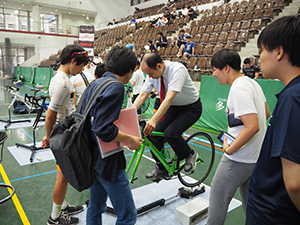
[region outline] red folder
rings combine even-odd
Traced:
[[[139,137],[140,137],[140,132],[137,115],[137,111],[135,107],[131,107],[133,108],[128,108],[121,110],[119,117],[114,123],[119,129],[121,131],[125,133]],[[123,150],[123,146],[124,146],[128,143],[114,141],[110,142],[105,142],[101,140],[101,139],[97,137],[99,147],[100,151],[101,157],[104,158]]]

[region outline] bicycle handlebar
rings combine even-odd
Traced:
[[[19,88],[17,87],[12,86],[8,85],[6,85],[6,89],[7,91],[10,90],[15,91],[19,91]]]

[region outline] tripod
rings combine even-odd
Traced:
[[[36,137],[35,132],[39,121],[45,108],[45,101],[47,97],[45,96],[27,96],[26,94],[26,98],[29,98],[29,101],[35,105],[36,105],[37,111],[37,115],[35,120],[33,124],[33,145],[30,146],[22,144],[16,143],[17,148],[18,147],[22,147],[31,150],[30,162],[33,162],[33,157],[36,152],[36,151],[44,149],[41,147],[36,147]],[[41,104],[39,104],[39,102],[41,99],[43,103]]]
[[[14,97],[11,103],[8,107],[8,120],[0,120],[0,122],[3,122],[7,124],[3,127],[6,129],[12,124],[14,123],[29,122],[30,124],[31,120],[20,120],[12,121],[11,118],[11,114],[10,109],[18,98],[23,102],[24,102],[26,106],[30,109],[32,108],[26,103],[25,99],[24,101],[24,96],[18,92],[19,90],[19,88],[8,86],[10,85],[6,85],[6,90],[10,90],[9,91]]]

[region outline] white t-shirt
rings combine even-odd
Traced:
[[[188,13],[188,9],[186,8],[182,10],[182,13],[185,17]]]
[[[93,57],[95,58],[93,58],[93,62],[98,64],[99,63],[103,63],[103,62],[102,58],[98,56],[98,58]]]
[[[179,106],[188,105],[196,102],[199,98],[199,91],[195,86],[187,70],[183,64],[178,62],[165,61],[165,69],[163,75],[166,93],[170,90],[171,91],[179,92],[178,93],[173,100],[171,104],[173,106]],[[148,75],[142,89],[147,92],[150,93],[153,88],[159,91],[160,89],[160,78],[158,79],[149,78]]]
[[[70,80],[75,89],[76,93],[78,96],[78,102],[80,98],[86,87],[85,83],[80,74],[78,74],[76,75],[71,77]],[[85,73],[84,71],[84,73],[86,77],[90,84],[95,78],[95,77],[89,73]]]
[[[59,70],[58,70],[54,77],[51,80],[49,87],[49,94],[51,99],[49,104],[49,108],[54,111],[58,113],[57,117],[59,121],[63,120],[73,112],[75,111],[74,105],[73,103],[73,99],[75,92],[74,88],[67,74]]]
[[[143,73],[139,68],[138,70],[136,70],[133,74],[131,80],[136,83],[135,84],[133,87],[133,94],[136,95],[140,93],[144,82],[145,81],[145,77]]]
[[[85,66],[83,71],[85,75],[86,74],[88,74],[86,73],[90,74],[94,76],[95,72],[96,66],[92,66],[92,64],[89,69]]]
[[[231,155],[227,155],[225,156],[234,161],[246,163],[256,163],[258,158],[263,140],[265,135],[266,129],[266,117],[265,104],[266,100],[262,90],[259,84],[255,81],[248,77],[244,76],[236,79],[233,83],[230,89],[228,97],[227,106],[227,114],[232,114],[233,112],[235,118],[240,118],[240,116],[255,113],[258,117],[259,126],[259,130],[252,138],[252,139],[237,151]],[[233,127],[228,127],[228,133],[236,138],[244,127],[244,125],[241,125]]]

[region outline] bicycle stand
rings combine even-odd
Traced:
[[[199,189],[196,189],[194,190],[183,187],[178,189],[178,193],[175,195],[171,196],[167,198],[163,198],[150,203],[141,207],[137,209],[137,214],[138,216],[148,211],[161,206],[164,206],[166,201],[167,201],[176,197],[180,197],[189,199],[200,194],[205,192],[205,186],[203,186]],[[106,212],[108,213],[116,216],[116,214],[113,208],[108,206],[107,205]]]
[[[38,110],[36,118],[33,124],[33,145],[29,146],[28,145],[20,144],[16,143],[17,148],[18,147],[22,147],[28,149],[32,151],[30,158],[30,162],[33,162],[33,157],[36,151],[45,149],[41,147],[36,147],[36,144],[35,131],[42,115],[44,109],[42,108],[44,107],[40,107]]]
[[[24,97],[21,93],[17,92],[19,91],[19,88],[8,86],[10,85],[6,85],[6,90],[11,94],[14,96],[12,101],[8,107],[8,120],[0,120],[0,122],[6,123],[6,125],[4,127],[6,130],[11,124],[25,122],[29,122],[30,124],[31,120],[30,119],[24,120],[20,120],[12,121],[11,118],[11,112],[10,110],[13,105],[17,99],[21,100],[27,107],[29,110],[30,112],[31,108],[30,105],[27,104]]]
[[[30,119],[24,120],[18,120],[12,121],[11,119],[11,115],[10,108],[9,106],[8,113],[8,118],[10,119],[6,120],[0,120],[0,122],[6,123],[6,125],[4,127],[6,130],[11,124],[24,122],[29,122],[30,124],[31,120]],[[13,105],[14,100],[12,103]]]

